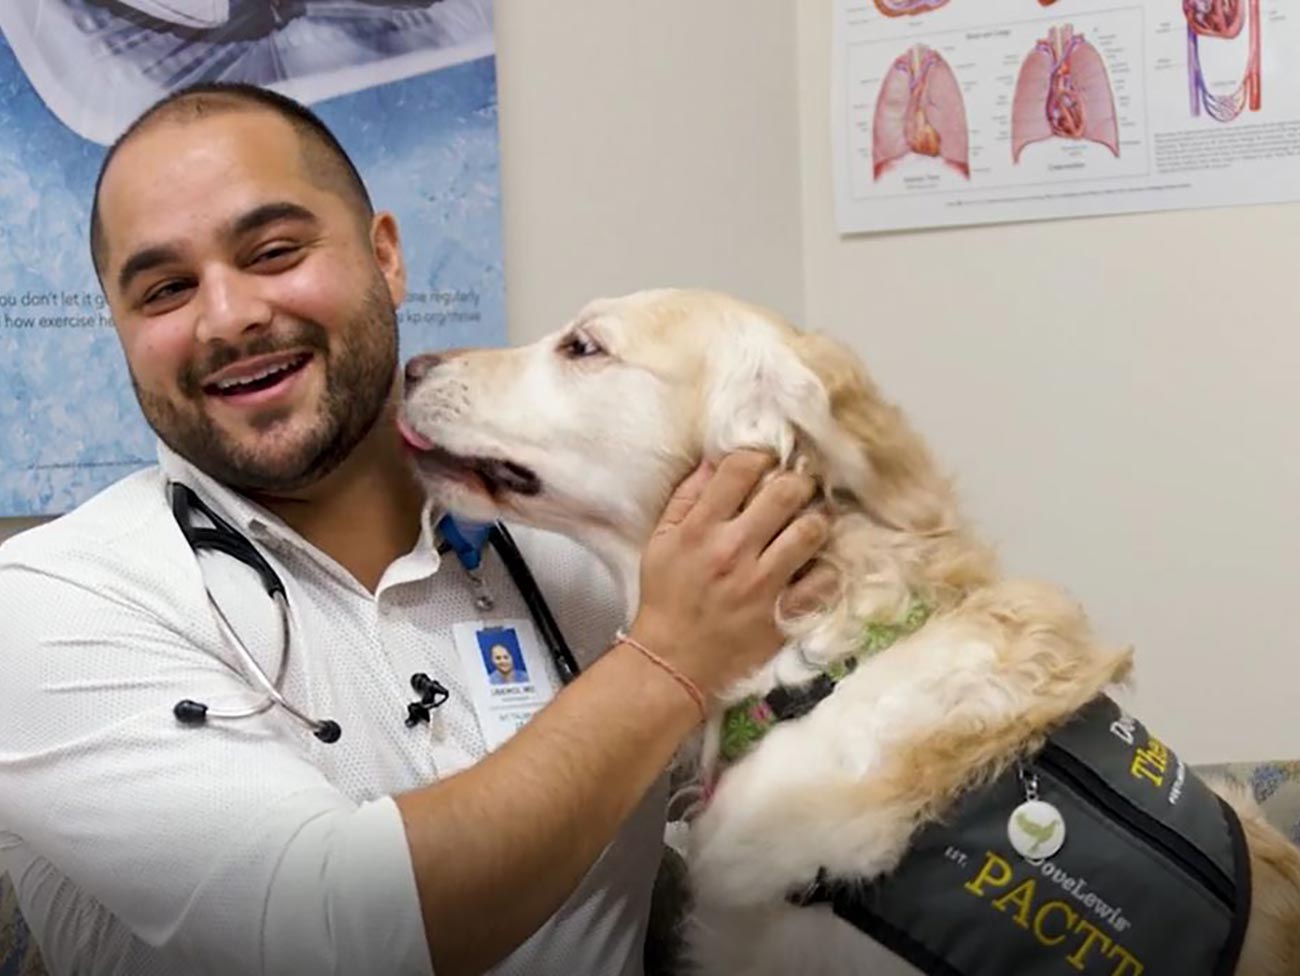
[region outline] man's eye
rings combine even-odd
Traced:
[[[252,263],[256,265],[279,264],[285,263],[297,253],[298,249],[295,245],[282,244],[266,248],[255,256]]]
[[[571,359],[587,358],[603,354],[604,350],[599,344],[589,337],[580,333],[573,333],[562,340],[558,348],[559,353]]]
[[[165,302],[176,297],[189,287],[189,283],[182,280],[174,280],[161,283],[148,291],[141,302],[147,306]]]

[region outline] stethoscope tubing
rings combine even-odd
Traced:
[[[260,689],[264,698],[254,705],[238,709],[216,709],[188,698],[175,703],[173,715],[184,725],[204,725],[209,719],[233,720],[251,717],[278,705],[310,729],[321,742],[332,743],[341,737],[341,727],[331,719],[313,719],[287,700],[279,690],[286,675],[291,647],[290,611],[286,589],[277,573],[252,543],[202,501],[192,488],[179,482],[171,482],[172,511],[184,537],[196,555],[205,550],[218,551],[256,570],[279,612],[281,624],[281,647],[275,680],[270,679],[234,629],[223,610],[205,584],[205,594],[223,640],[239,657],[245,679]],[[581,670],[519,548],[504,525],[496,521],[487,533],[487,542],[495,549],[520,593],[551,656],[563,685],[571,683]],[[212,529],[193,526],[190,515],[192,508],[198,508],[212,523]],[[466,555],[457,550],[457,556],[464,564]]]

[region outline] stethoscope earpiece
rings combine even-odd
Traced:
[[[207,705],[188,699],[176,703],[173,709],[174,716],[184,725],[195,726],[205,724],[207,715]]]
[[[341,736],[341,728],[338,723],[332,720],[327,719],[318,722],[313,734],[321,741],[328,744],[332,744],[338,741]]]
[[[206,724],[209,710],[206,704],[188,699],[184,699],[176,703],[173,709],[173,714],[180,723],[187,726],[200,726]],[[312,722],[314,736],[324,743],[333,744],[341,738],[341,726],[333,720],[326,719]]]

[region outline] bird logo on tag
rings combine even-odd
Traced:
[[[1030,800],[1018,805],[1008,823],[1008,837],[1013,848],[1023,857],[1030,861],[1039,862],[1055,855],[1064,846],[1066,830],[1064,819],[1059,810],[1051,804],[1040,800]]]

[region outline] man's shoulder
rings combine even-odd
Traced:
[[[35,641],[62,641],[70,634],[93,634],[93,640],[141,642],[149,634],[193,634],[206,600],[198,562],[171,514],[160,472],[150,467],[125,477],[59,518],[17,534],[0,546],[0,660],[9,660]]]
[[[160,540],[160,529],[170,517],[162,486],[162,475],[155,465],[132,473],[105,488],[72,510],[45,523],[23,531],[0,544],[0,570],[15,568],[67,572],[83,561],[95,564],[107,561],[122,564],[156,555]]]

